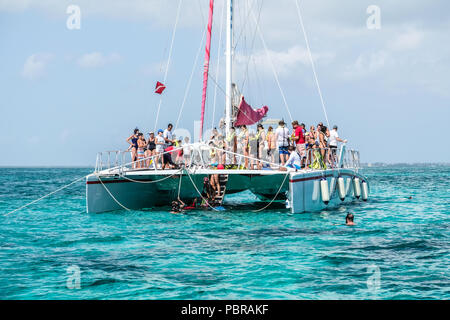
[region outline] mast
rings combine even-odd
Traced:
[[[225,115],[225,120],[226,134],[228,135],[230,131],[231,126],[232,104],[232,39],[233,35],[232,34],[233,23],[232,19],[233,11],[233,0],[227,0],[227,23],[226,46],[226,92]]]

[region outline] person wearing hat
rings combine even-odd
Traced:
[[[289,145],[289,138],[290,134],[288,129],[285,127],[285,123],[284,120],[280,120],[282,121],[279,121],[279,125],[275,132],[277,144],[278,145],[280,160],[282,165],[284,166],[289,157],[288,147]]]
[[[298,122],[297,120],[296,120],[292,122],[292,124],[294,131],[293,138],[296,149],[296,150],[302,159],[302,165],[304,161],[303,159],[306,157],[306,150],[305,139],[304,135],[303,128]]]
[[[161,156],[160,155],[165,152],[164,151],[165,144],[165,140],[163,136],[164,131],[161,128],[160,130],[159,128],[157,137],[155,138],[156,142],[156,150],[155,154],[157,155],[155,163],[156,168],[158,168],[158,164],[160,157],[161,159],[161,168],[164,168],[164,158]]]

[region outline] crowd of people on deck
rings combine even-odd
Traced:
[[[210,149],[209,153],[210,165],[219,169],[270,169],[275,167],[282,170],[309,168],[322,169],[335,166],[337,161],[337,150],[339,142],[346,143],[347,141],[340,138],[338,134],[338,127],[334,125],[332,131],[320,122],[317,126],[311,125],[308,132],[305,124],[293,120],[291,131],[285,123],[282,119],[275,130],[271,125],[266,131],[262,123],[257,124],[256,132],[249,130],[245,124],[236,129],[232,127],[227,135],[222,134],[214,127],[208,142]],[[160,129],[156,132],[149,132],[147,139],[137,127],[127,141],[130,145],[128,150],[132,153],[133,168],[175,169],[183,165],[187,167],[191,166],[191,156],[192,150],[189,138],[177,139],[173,132],[173,125],[169,124],[165,130]]]

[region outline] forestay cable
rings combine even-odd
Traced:
[[[189,93],[193,77],[193,76],[195,72],[198,61],[202,47],[203,43],[206,33],[206,27],[205,29],[202,36],[202,37],[196,56],[192,69],[190,77],[186,88],[185,91],[183,100],[178,116],[175,126],[175,129],[178,128],[179,122],[187,99],[188,93]]]
[[[217,55],[216,78],[214,82],[217,83],[219,80],[220,61],[221,53],[220,55],[222,44],[222,40],[224,19],[225,6],[223,6],[222,9],[222,17],[220,27],[220,31],[218,48]],[[212,120],[211,128],[215,127],[214,126],[215,114],[216,110],[217,92],[217,86],[215,86],[214,95],[213,109]]]
[[[320,98],[325,117],[327,122],[328,128],[330,128],[330,124],[328,119],[327,112],[325,106],[324,101],[319,83],[316,71],[314,62],[310,48],[308,38],[304,27],[303,20],[298,0],[294,0],[294,1],[296,5],[301,28],[302,29],[310,59],[313,72],[316,84]]]
[[[284,103],[290,118],[293,122],[293,118],[288,105],[284,92],[282,88],[274,65],[270,56],[270,53],[266,44],[264,37],[262,33],[258,22],[253,12],[252,11],[252,16],[255,22],[258,33],[264,48],[275,79],[281,94]]]
[[[168,72],[170,66],[173,48],[174,42],[175,37],[180,15],[181,7],[183,0],[179,0],[179,2],[177,10],[176,18],[174,26],[172,33],[172,37],[171,42],[168,59],[163,82],[166,86],[166,83]],[[160,98],[156,116],[154,128],[154,132],[156,132],[157,125],[159,117],[160,110],[162,103],[162,96],[161,94]]]

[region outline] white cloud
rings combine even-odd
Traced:
[[[391,49],[396,50],[409,50],[418,48],[422,42],[424,38],[424,32],[412,29],[407,31],[396,36],[392,41],[389,46]]]
[[[165,69],[167,65],[167,60],[164,60],[158,63],[147,64],[141,67],[140,71],[143,75],[152,77],[163,74]]]
[[[90,53],[82,55],[77,61],[78,65],[84,68],[93,68],[102,67],[108,64],[116,62],[120,60],[120,55],[116,53],[112,53],[108,55],[104,55],[103,53],[97,52],[92,52],[94,53]]]
[[[392,58],[389,53],[383,50],[369,53],[364,53],[359,55],[354,63],[347,67],[343,75],[346,78],[360,77],[373,75],[385,68],[388,65],[392,65]]]
[[[287,77],[293,75],[298,74],[299,68],[306,66],[311,67],[308,51],[304,47],[296,45],[284,51],[280,51],[268,50],[270,58],[275,68],[278,75]],[[265,50],[261,50],[252,54],[252,58],[258,69],[262,70],[267,74],[272,74],[272,69]],[[314,54],[313,52],[313,58],[314,62],[323,65],[329,64],[335,57],[335,53],[320,53]],[[236,58],[236,68],[242,72],[245,72],[249,57],[244,55],[238,55]]]
[[[52,54],[44,53],[39,53],[29,56],[26,60],[22,72],[22,76],[30,80],[42,77],[45,73],[47,65],[51,60],[54,56]]]

